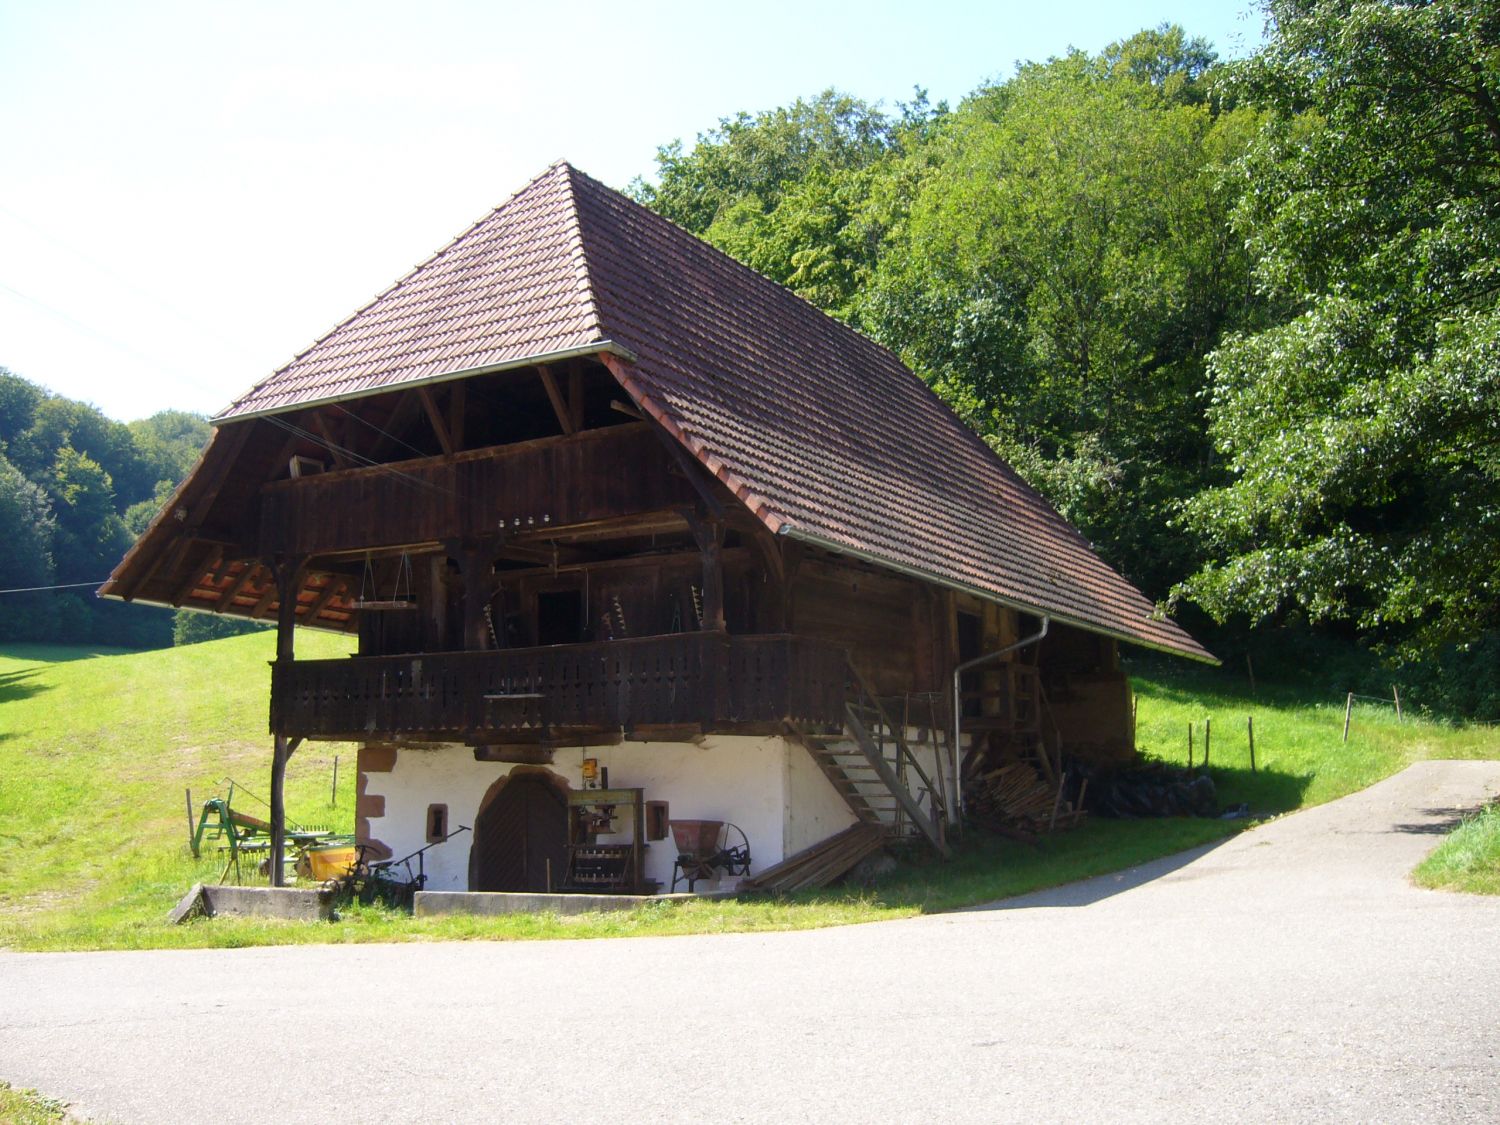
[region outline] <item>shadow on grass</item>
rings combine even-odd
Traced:
[[[1213,764],[1207,771],[1214,781],[1218,803],[1226,808],[1245,803],[1256,816],[1287,812],[1301,807],[1307,790],[1313,779],[1309,774],[1294,774],[1264,769],[1253,772],[1247,767],[1223,767]]]
[[[1239,831],[1246,822],[1190,818],[1109,820],[1097,817],[1073,829],[1045,836],[1035,844],[1025,844],[973,829],[955,846],[953,859],[945,861],[923,851],[908,856],[896,871],[866,887],[844,886],[789,896],[790,901],[801,904],[835,906],[858,898],[892,908],[914,908],[924,914],[977,908],[1004,900],[1042,906],[1029,900],[1033,894],[1157,862],[1173,864],[1179,854],[1216,844]],[[1177,864],[1191,862],[1191,853]]]
[[[1043,908],[1078,907],[1088,906],[1153,882],[1181,869],[1210,853],[1228,841],[1226,837],[1189,850],[1151,861],[1124,871],[1096,876],[1079,882],[1022,895],[1000,901],[963,908],[967,911],[988,911]]]
[[[0,675],[0,703],[11,702],[27,698],[51,689],[51,685],[28,682],[34,680],[40,670],[35,668],[24,668]]]
[[[1460,826],[1464,821],[1473,817],[1475,812],[1473,808],[1442,807],[1422,809],[1423,813],[1440,818],[1433,821],[1392,825],[1395,831],[1404,833],[1422,835],[1447,836]]]

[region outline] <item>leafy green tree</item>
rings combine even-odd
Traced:
[[[1271,112],[1264,131],[1240,172],[1244,191],[1236,220],[1255,256],[1255,279],[1279,315],[1269,326],[1234,336],[1213,355],[1212,433],[1234,476],[1228,485],[1206,491],[1188,504],[1181,526],[1204,532],[1219,557],[1178,590],[1223,618],[1241,613],[1257,621],[1294,611],[1316,621],[1349,621],[1370,636],[1432,651],[1444,642],[1469,642],[1500,625],[1500,108],[1500,8],[1473,0],[1433,0],[1421,3],[1338,0],[1273,0],[1270,42],[1232,75],[1234,94]]]
[[[5,457],[0,456],[0,589],[19,589],[49,586],[54,580],[52,546],[56,527],[45,491],[26,479]],[[46,592],[0,596],[0,638],[11,640],[44,637],[52,626],[51,599]]]
[[[48,490],[57,522],[55,543],[58,580],[66,583],[104,580],[130,544],[130,538],[114,506],[113,483],[107,471],[89,456],[63,445],[48,473]]]
[[[188,412],[167,410],[126,424],[139,456],[155,479],[154,493],[159,493],[161,482],[168,482],[173,489],[191,470],[211,436],[212,428],[203,416]]]
[[[178,610],[173,617],[172,643],[175,647],[265,630],[274,627],[265,623],[220,615],[184,610]]]
[[[892,116],[870,103],[830,90],[811,100],[799,100],[789,107],[722,119],[716,129],[701,135],[690,153],[678,141],[657,150],[658,184],[637,180],[630,189],[637,199],[835,316],[853,319],[857,297],[871,276],[901,196],[891,189],[906,182],[897,167],[923,144],[947,111],[945,105],[932,106],[921,89]]]
[[[1166,526],[1175,502],[1211,477],[1213,465],[1198,393],[1204,383],[1203,356],[1229,326],[1249,314],[1248,262],[1229,235],[1228,216],[1238,186],[1224,174],[1254,134],[1254,114],[1219,110],[1198,92],[1213,57],[1206,47],[1169,28],[1135,37],[1095,58],[1079,53],[1022,68],[1010,82],[979,92],[956,111],[938,143],[948,151],[933,162],[881,259],[875,285],[862,304],[863,323],[920,371],[1100,547],[1104,554],[1147,588],[1161,593],[1196,565],[1188,543]]]
[[[721,119],[716,129],[700,135],[690,152],[677,140],[657,150],[658,182],[653,185],[637,179],[628,189],[638,200],[692,232],[703,236],[728,209],[751,200],[761,212],[773,212],[786,190],[816,170],[831,172],[863,168],[879,160],[892,146],[893,122],[881,111],[867,102],[830,89],[813,99],[753,115],[745,112]]]

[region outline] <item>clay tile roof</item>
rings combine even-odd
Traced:
[[[603,352],[628,392],[745,502],[772,531],[855,555],[1107,635],[1203,660],[1213,657],[1092,552],[1088,543],[891,353],[640,205],[560,162],[225,411],[220,421],[574,352]]]

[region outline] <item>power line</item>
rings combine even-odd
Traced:
[[[84,587],[95,587],[102,586],[106,580],[88,582],[80,582],[21,588],[0,589],[0,595],[48,591]]]
[[[80,320],[68,313],[17,289],[1,280],[0,289],[5,291],[74,327],[86,335],[148,366],[169,374],[176,380],[200,390],[205,388],[184,371],[140,352],[127,343]]]
[[[33,220],[0,202],[0,212],[26,227],[42,238],[69,253],[101,275],[110,279],[126,290],[164,310],[182,323],[211,335],[222,345],[237,351],[248,360],[255,358],[237,341],[172,304],[159,295],[141,286],[138,281],[129,278],[40,226]]]

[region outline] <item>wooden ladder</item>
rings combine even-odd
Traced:
[[[1034,764],[1042,776],[1054,785],[1058,784],[1061,765],[1061,736],[1047,702],[1037,669],[1031,664],[1004,662],[985,670],[986,675],[1000,679],[998,686],[962,693],[961,701],[981,700],[982,714],[960,716],[960,736],[968,733],[970,749],[989,741],[990,734],[998,736],[1018,759]],[[1044,716],[1053,723],[1053,745],[1049,749],[1043,730]]]

